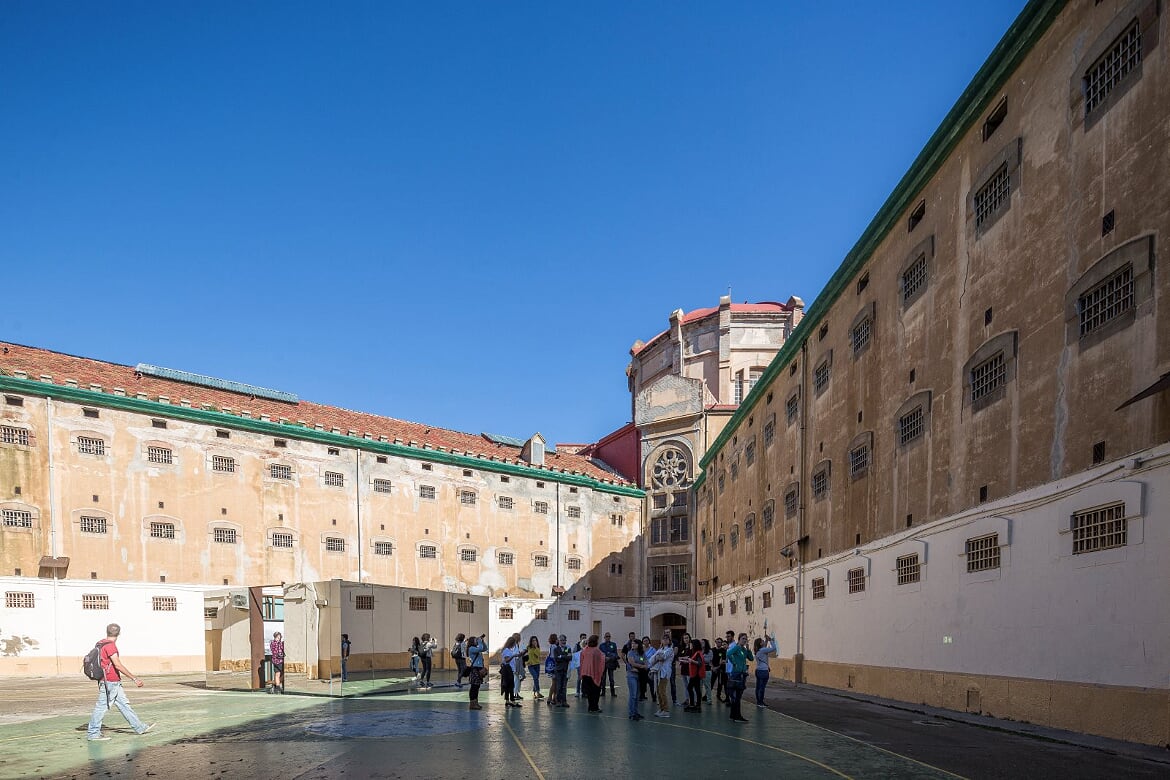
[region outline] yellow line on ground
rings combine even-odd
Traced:
[[[529,763],[540,780],[546,780],[546,778],[537,766],[529,753],[524,746],[516,733],[512,728],[505,715],[504,722],[507,729]]]

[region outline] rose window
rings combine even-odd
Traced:
[[[671,488],[684,486],[688,483],[690,470],[687,458],[681,451],[672,448],[664,451],[658,458],[653,467],[653,483],[655,488]]]

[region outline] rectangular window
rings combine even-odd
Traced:
[[[851,341],[853,352],[856,355],[863,351],[870,343],[872,327],[872,319],[867,317],[855,326],[851,333]]]
[[[535,555],[533,561],[534,559],[534,568],[549,568],[549,557],[546,555]]]
[[[457,601],[457,610],[459,613],[470,614],[474,614],[475,601],[471,599],[458,598]]]
[[[105,594],[82,594],[82,610],[109,610],[109,596]]]
[[[514,566],[514,553],[510,552],[499,552],[497,557],[498,559],[498,564],[502,566]]]
[[[218,614],[219,610],[218,607],[204,607],[204,618],[208,620],[214,620],[218,618]]]
[[[81,516],[79,520],[80,530],[83,533],[96,534],[106,534],[108,529],[107,518],[103,517]]]
[[[904,271],[901,278],[902,296],[903,303],[907,303],[915,298],[925,285],[927,280],[927,260],[924,252]]]
[[[326,537],[325,542],[326,551],[333,552],[345,552],[345,541],[343,538],[335,537]]]
[[[512,510],[514,505],[513,497],[507,496],[498,496],[497,500],[499,509],[504,510]]]
[[[272,535],[272,546],[278,548],[284,548],[291,549],[294,544],[293,533],[274,532]]]
[[[1103,103],[1114,88],[1131,72],[1140,64],[1142,55],[1141,36],[1138,20],[1135,19],[1115,41],[1109,49],[1084,75],[1085,110],[1086,116]]]
[[[581,518],[581,511],[580,507],[576,506],[568,506],[566,510],[566,514],[568,518]]]
[[[774,439],[775,429],[775,420],[771,419],[765,425],[763,431],[763,441],[765,448],[769,447],[772,443]]]
[[[786,402],[786,421],[790,424],[795,421],[799,411],[799,396],[794,393]]]
[[[772,607],[772,595],[771,591],[764,591],[762,594],[762,606],[766,609]]]
[[[977,401],[992,394],[995,390],[1006,385],[1007,374],[1004,354],[1001,350],[987,360],[974,367],[971,371],[971,402]]]
[[[326,486],[339,487],[344,487],[344,476],[342,473],[326,471],[324,475],[324,483]]]
[[[393,556],[393,544],[388,541],[374,541],[374,554],[378,556]]]
[[[292,480],[292,470],[290,465],[272,464],[269,467],[270,477],[274,479],[283,480]]]
[[[672,593],[685,592],[689,590],[689,564],[670,564],[670,589]]]
[[[901,445],[905,445],[915,440],[923,435],[924,429],[924,418],[923,409],[920,405],[908,413],[899,420],[899,441]]]
[[[514,612],[513,608],[507,607],[499,607],[499,618],[505,620],[512,620]]]
[[[755,458],[756,443],[754,439],[745,445],[744,455],[745,457],[745,465],[753,465]]]
[[[233,528],[228,528],[218,527],[213,529],[213,539],[214,543],[227,544],[237,544],[237,529]]]
[[[754,597],[749,595],[744,597],[744,611],[747,613],[752,613],[754,610]]]
[[[848,592],[852,594],[865,591],[866,581],[864,568],[859,567],[848,570]]]
[[[152,611],[166,611],[170,612],[177,611],[177,597],[169,596],[154,596],[152,599]]]
[[[535,613],[535,619],[537,620],[548,621],[548,608],[536,608]]]
[[[534,509],[535,513],[540,514],[548,514],[549,510],[548,502],[542,501],[534,501]]]
[[[579,609],[569,609],[567,615],[567,619],[571,621],[579,621],[581,618],[581,613]]]
[[[99,418],[100,414],[99,410],[95,409],[83,409],[83,416],[87,418]]]
[[[863,445],[850,451],[850,472],[851,478],[856,479],[865,475],[868,471],[870,459],[870,454],[868,445]]]
[[[355,595],[355,610],[364,611],[374,611],[374,595],[364,594],[366,595]]]
[[[436,497],[436,490],[434,486],[426,485],[419,485],[419,498],[426,500],[434,500]]]
[[[681,543],[689,541],[689,521],[687,516],[675,516],[670,519],[670,539],[671,543]]]
[[[5,607],[10,609],[23,608],[35,608],[35,597],[33,592],[5,592]]]
[[[625,617],[635,617],[636,612],[635,611],[635,607],[625,607],[623,613]]]
[[[466,563],[473,563],[477,562],[478,552],[476,548],[460,548],[460,561]]]
[[[23,528],[33,528],[33,520],[31,511],[25,510],[4,509],[1,513],[4,527]]]
[[[651,566],[651,591],[657,593],[668,592],[668,581],[669,571],[668,566]]]
[[[103,439],[89,437],[79,436],[77,440],[78,449],[79,453],[100,456],[105,456],[105,443]]]
[[[991,570],[1000,568],[1000,549],[997,532],[989,535],[966,540],[965,546],[967,573]]]
[[[735,615],[737,612],[738,600],[734,599],[729,602],[730,614]]]
[[[460,493],[460,504],[468,506],[472,506],[476,505],[477,499],[477,495],[474,491],[468,490],[462,490]]]
[[[975,226],[980,227],[999,211],[1008,202],[1011,192],[1011,183],[1007,165],[1005,162],[974,195]]]
[[[425,545],[425,544],[418,547],[419,558],[426,559],[437,559],[437,547],[433,545]]]
[[[377,478],[373,480],[373,491],[377,493],[388,494],[392,493],[392,485],[391,480]]]
[[[722,603],[718,603],[720,604],[717,604],[717,615],[721,617],[722,615],[723,617],[724,610],[724,606]]]
[[[176,539],[176,528],[174,523],[153,521],[150,524],[150,535],[152,538],[165,539]]]
[[[1134,308],[1134,281],[1132,264],[1127,264],[1102,282],[1089,290],[1078,299],[1079,334],[1082,338],[1096,331],[1112,320]]]
[[[5,404],[13,406],[24,406],[24,398],[17,396],[5,396]]]
[[[212,456],[212,470],[217,472],[228,473],[234,473],[236,470],[236,463],[234,458],[225,456]]]
[[[775,505],[773,501],[769,501],[764,507],[762,511],[762,516],[763,526],[765,530],[771,529],[774,524]]]
[[[148,462],[158,464],[169,465],[173,464],[173,451],[168,448],[153,446],[149,446],[147,449]]]
[[[826,596],[826,581],[824,577],[813,578],[811,582],[812,596],[813,600],[824,599]]]
[[[796,490],[791,490],[785,493],[784,502],[786,516],[790,517],[795,516],[798,508],[798,495]]]
[[[427,597],[409,597],[408,602],[408,607],[409,611],[428,611],[428,601]]]
[[[331,448],[327,448],[327,454],[331,456],[339,456],[340,452],[339,448],[335,448],[329,447]]]
[[[582,566],[582,562],[580,558],[571,557],[567,559],[566,564],[567,569],[573,571],[577,571],[581,570]]]
[[[814,372],[814,390],[818,393],[822,392],[827,386],[829,382],[831,374],[831,367],[827,360],[820,363],[816,368]]]
[[[795,586],[789,585],[784,587],[784,603],[789,605],[794,604],[796,599]]]
[[[1072,515],[1073,555],[1113,548],[1127,546],[1127,524],[1124,501],[1075,513]]]
[[[901,585],[920,582],[921,578],[921,569],[918,553],[897,557],[896,562],[897,584]]]
[[[827,469],[823,469],[814,474],[812,478],[812,492],[814,499],[819,499],[823,498],[827,495],[829,488],[829,477]]]
[[[0,443],[9,444],[13,444],[21,446],[29,446],[29,430],[10,426],[0,426]]]

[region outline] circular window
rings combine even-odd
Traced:
[[[690,468],[687,456],[680,450],[673,448],[668,448],[661,453],[654,465],[652,481],[655,488],[673,488],[687,485],[689,481]]]

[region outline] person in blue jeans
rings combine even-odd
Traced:
[[[746,688],[747,666],[748,662],[754,660],[751,650],[747,648],[748,637],[746,633],[741,633],[736,641],[732,642],[727,651],[727,657],[728,681],[727,686],[731,709],[730,718],[733,722],[749,722],[741,714],[741,699]]]
[[[341,679],[343,682],[348,680],[348,661],[350,654],[351,643],[347,633],[341,634]]]
[[[638,711],[639,703],[639,685],[640,675],[647,671],[648,667],[645,657],[641,640],[632,639],[625,655],[627,674],[626,679],[629,697],[628,702],[628,719],[636,721],[644,718]]]
[[[755,694],[757,707],[764,707],[764,697],[770,674],[769,657],[775,657],[777,650],[774,634],[773,637],[757,638],[754,643],[756,666],[756,683]],[[764,644],[766,639],[769,644]]]
[[[102,734],[102,725],[105,714],[110,708],[117,708],[127,721],[134,732],[140,735],[148,732],[154,728],[155,723],[145,724],[136,714],[131,707],[125,693],[122,682],[123,675],[131,679],[138,688],[143,687],[143,682],[132,674],[128,668],[121,662],[116,642],[120,634],[120,624],[112,623],[107,626],[106,639],[99,643],[101,669],[105,676],[99,683],[98,697],[87,730],[88,741],[107,741],[111,738]]]

